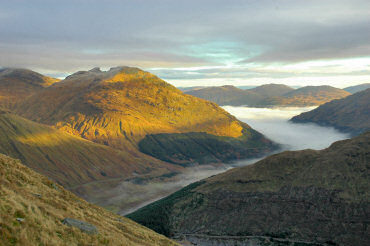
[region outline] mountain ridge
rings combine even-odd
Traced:
[[[361,91],[342,99],[334,100],[320,106],[312,111],[306,112],[292,118],[291,121],[297,123],[315,123],[319,125],[334,127],[340,131],[354,135],[358,135],[370,129],[370,106],[369,102],[370,94],[370,87],[369,89]]]
[[[128,217],[165,235],[177,238],[185,238],[195,243],[207,245],[219,244],[226,245],[247,245],[251,243],[259,245],[361,245],[367,245],[370,239],[366,226],[369,216],[367,212],[370,208],[369,180],[370,174],[370,131],[355,138],[336,142],[326,149],[318,151],[314,150],[288,151],[270,156],[252,165],[233,169],[192,184],[173,194],[132,213]]]
[[[243,90],[232,86],[210,87],[187,91],[185,93],[218,103],[220,105],[240,106],[245,105],[252,107],[263,107],[286,106],[313,106],[322,104],[332,100],[342,98],[350,95],[350,93],[334,87],[328,86],[307,86],[296,89],[294,89],[283,84],[266,84],[250,89]],[[231,88],[228,90],[225,88]]]

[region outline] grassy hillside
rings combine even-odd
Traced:
[[[50,85],[59,81],[58,79],[53,78],[45,76],[27,69],[5,68],[0,70],[0,107],[9,108],[13,108],[18,101],[23,99],[37,92]]]
[[[309,122],[314,123],[325,126],[332,126],[343,132],[350,133],[353,135],[357,135],[362,133],[370,129],[370,89],[368,89],[363,91],[359,92],[345,98],[339,100],[335,100],[325,104],[313,110],[299,115],[292,118],[292,121],[298,123],[304,123]]]
[[[92,205],[72,194],[50,180],[22,165],[19,161],[0,154],[0,244],[5,246],[10,245],[68,245],[68,246],[79,245],[161,245],[165,246],[178,244],[132,221],[109,212],[102,208]],[[91,233],[87,233],[77,228],[65,225],[61,222],[66,218],[71,218],[86,222],[96,227],[98,232],[97,234]]]
[[[160,175],[177,169],[177,167],[164,163],[142,154],[137,156],[102,145],[97,144],[63,132],[41,124],[30,121],[2,110],[0,113],[0,152],[21,160],[25,164],[35,170],[53,179],[66,187],[72,187],[99,180],[104,180],[116,178],[130,177],[134,173],[137,175]]]
[[[369,220],[370,198],[370,131],[360,136],[349,140],[338,141],[328,148],[320,151],[308,150],[283,152],[279,154],[273,155],[250,166],[236,168],[193,184],[165,198],[136,211],[128,216],[130,218],[159,232],[173,237],[186,238],[202,244],[212,245],[217,240],[228,245],[254,243],[258,242],[262,245],[368,245],[370,237],[366,228]]]
[[[133,153],[138,152],[138,144],[147,134],[205,132],[212,135],[237,138],[242,136],[247,137],[253,137],[254,131],[246,124],[241,122],[215,104],[183,93],[179,90],[154,75],[136,68],[126,67],[117,67],[105,72],[96,69],[75,73],[64,80],[27,99],[17,108],[16,112],[32,120],[55,126],[62,130],[89,140]]]

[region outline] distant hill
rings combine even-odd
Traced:
[[[200,89],[206,88],[206,86],[194,86],[190,87],[177,87],[178,89],[184,92],[195,90]]]
[[[209,87],[187,91],[184,93],[191,95],[207,100],[214,102],[220,105],[230,105],[234,106],[243,105],[254,104],[262,99],[262,97],[256,93],[249,91],[240,89],[234,86],[228,85],[217,87]]]
[[[352,94],[343,90],[329,86],[305,86],[307,87],[302,87],[291,91],[282,95],[283,96],[271,97],[266,99],[259,104],[264,105],[268,105],[289,106],[311,106],[320,105],[333,100],[343,98]]]
[[[53,78],[45,76],[30,70],[25,69],[13,68],[4,68],[0,70],[0,107],[7,108],[12,108],[20,100],[22,100],[26,97],[31,95],[36,92],[37,92],[50,85],[59,81],[58,79]]]
[[[332,126],[343,132],[351,133],[353,135],[357,135],[363,132],[370,130],[370,89],[369,89],[359,92],[345,98],[339,100],[335,100],[328,103],[324,104],[317,108],[311,111],[303,113],[299,115],[292,118],[291,121],[298,123],[305,123],[307,122],[314,123],[325,126]]]
[[[353,94],[367,89],[370,88],[370,83],[366,83],[358,85],[355,86],[347,87],[342,90],[344,90]]]
[[[45,177],[22,165],[19,161],[0,154],[0,208],[1,212],[0,223],[0,245],[8,246],[13,245],[127,245],[147,246],[158,245],[179,245],[174,242],[128,219],[121,217],[102,208],[91,204],[74,195]],[[80,229],[75,226],[71,227],[65,224],[66,219],[75,220],[79,223],[83,223]]]
[[[290,87],[283,84],[265,84],[267,85],[262,85],[248,90],[263,96],[264,98],[269,97],[267,98],[274,97],[279,97],[284,95],[289,92],[294,91],[294,89]]]
[[[94,143],[47,126],[20,117],[2,110],[0,113],[0,153],[2,153],[21,160],[24,164],[56,181],[64,186],[68,188],[74,188],[90,182],[97,181],[108,180],[116,178],[126,178],[134,176],[133,173],[137,175],[158,175],[169,173],[177,170],[178,168],[145,155],[134,155],[128,152],[116,150],[110,147]]]
[[[233,169],[226,172],[192,184],[173,194],[136,211],[128,217],[160,233],[176,238],[184,238],[198,245],[325,245],[368,245],[370,238],[367,227],[369,219],[370,199],[370,131],[358,137],[333,143],[329,148],[319,151],[313,150],[289,151],[273,155],[252,165]]]
[[[238,120],[215,104],[183,93],[179,90],[152,74],[136,68],[128,67],[116,67],[104,72],[97,68],[87,71],[78,72],[34,95],[33,95],[17,106],[15,112],[29,119],[42,123],[54,126],[66,132],[137,155],[140,142],[145,140],[145,144],[141,146],[140,150],[157,158],[182,165],[195,163],[199,162],[194,151],[172,152],[170,156],[163,156],[171,146],[173,134],[180,135],[184,146],[191,146],[193,139],[185,133],[195,132],[209,134],[199,139],[202,146],[216,135],[219,142],[228,142],[230,138],[238,139],[248,145],[255,144],[254,151],[249,152],[250,156],[242,155],[244,157],[251,157],[265,153],[273,149],[273,144],[246,124]],[[159,145],[149,139],[145,139],[146,135],[167,134],[168,140],[160,138],[168,144]],[[239,145],[234,148],[231,142],[228,154],[228,159],[237,159],[241,157]],[[207,154],[213,156],[222,150],[216,146],[207,148]],[[213,162],[222,160],[215,158],[209,158]]]
[[[266,84],[252,89],[244,90],[232,86],[212,87],[188,91],[185,93],[214,102],[220,105],[225,105],[238,106],[245,105],[257,107],[290,106],[310,106],[319,105],[335,99],[343,98],[351,94],[350,93],[340,89],[329,86],[308,86],[295,89],[282,84]]]

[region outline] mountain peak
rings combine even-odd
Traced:
[[[59,81],[59,79],[52,78],[38,73],[31,70],[20,68],[0,68],[0,106],[7,108],[13,108],[16,103],[20,100],[33,94]]]

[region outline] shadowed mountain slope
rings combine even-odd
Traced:
[[[165,246],[178,244],[132,221],[114,214],[100,207],[92,205],[72,194],[50,180],[43,176],[22,165],[19,161],[0,154],[0,245],[8,246],[13,245],[127,245],[161,245]],[[65,218],[71,218],[89,224],[89,227],[96,228],[96,231],[92,230],[85,232],[75,227],[71,227],[62,223]]]
[[[136,68],[126,67],[117,67],[104,72],[97,68],[88,71],[78,72],[68,77],[64,80],[27,99],[17,107],[16,112],[29,119],[54,126],[62,130],[95,142],[100,143],[135,154],[138,150],[138,144],[146,135],[163,133],[174,134],[193,132],[204,132],[211,135],[236,138],[240,138],[244,141],[252,140],[257,133],[261,138],[263,147],[260,152],[268,151],[273,148],[271,142],[215,104],[183,93],[179,90],[154,75]],[[239,152],[235,150],[234,159],[238,158]],[[185,157],[190,160],[193,156]],[[217,152],[221,150],[213,150]]]
[[[361,134],[363,132],[370,130],[370,89],[361,91],[345,98],[339,100],[335,100],[325,104],[311,111],[303,113],[292,118],[291,121],[297,123],[314,123],[325,126],[331,126],[341,131],[355,135]]]
[[[353,94],[367,89],[370,88],[370,83],[366,83],[358,85],[355,86],[347,87],[342,90],[344,90]]]
[[[94,181],[128,177],[135,175],[159,175],[176,170],[179,168],[144,155],[137,156],[102,145],[94,143],[78,137],[74,136],[68,134],[45,125],[40,124],[9,113],[4,110],[0,112],[0,152],[15,158],[22,160],[23,163],[35,170],[53,179],[64,186],[69,188]]]
[[[16,103],[50,85],[59,81],[58,79],[53,78],[45,76],[30,70],[25,69],[11,68],[4,68],[0,70],[0,107],[9,108],[13,108]]]
[[[370,241],[368,230],[370,203],[370,131],[360,136],[352,139],[335,142],[329,148],[319,151],[311,150],[289,151],[274,155],[249,166],[237,168],[190,185],[179,191],[163,199],[149,205],[132,213],[128,217],[161,233],[175,237],[182,237],[201,245],[212,245],[216,242],[223,245],[286,245],[368,245]]]

